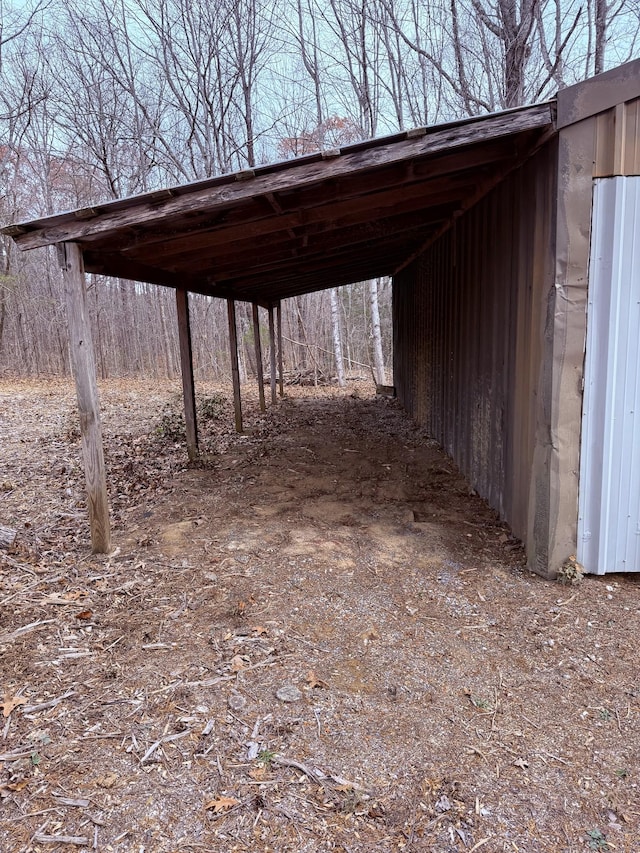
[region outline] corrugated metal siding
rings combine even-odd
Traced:
[[[552,242],[557,150],[553,141],[458,220],[455,226],[394,280],[394,380],[400,402],[452,456],[473,487],[508,521],[517,536],[526,539],[535,431],[535,402],[542,356],[541,349],[546,310],[546,295],[553,281]]]
[[[589,573],[640,571],[640,183],[640,177],[618,177],[595,181],[591,254],[579,499],[578,558]]]

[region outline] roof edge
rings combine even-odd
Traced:
[[[480,127],[512,118],[516,121],[518,116],[538,116],[548,114],[548,123],[553,125],[555,114],[555,98],[545,101],[428,126],[409,129],[401,132],[354,143],[331,151],[316,152],[287,160],[268,163],[249,169],[219,175],[149,192],[93,204],[79,210],[71,210],[0,226],[0,233],[13,238],[18,244],[36,230],[49,229],[71,222],[90,228],[90,223],[104,216],[115,215],[136,206],[150,206],[160,211],[180,203],[181,199],[209,191],[218,192],[227,188],[233,194],[232,186],[238,184],[250,187],[260,179],[279,174],[289,174],[294,184],[296,175],[308,168],[317,169],[320,181],[323,166],[361,153],[390,150],[403,143],[420,145],[422,139],[426,147],[432,137],[439,138],[475,125]],[[59,241],[55,238],[46,241],[42,246]],[[538,126],[539,119],[531,126]]]
[[[586,119],[612,108],[618,104],[640,97],[640,59],[636,59],[557,92],[557,113],[556,126],[558,130]]]

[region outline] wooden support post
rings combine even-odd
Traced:
[[[243,433],[243,425],[238,358],[237,329],[236,325],[235,301],[227,299],[231,364],[234,398],[235,428],[238,433]]]
[[[185,419],[187,452],[190,460],[195,460],[199,454],[194,380],[193,371],[192,344],[190,326],[188,290],[176,288],[176,302],[178,323],[179,343]]]
[[[284,381],[283,372],[283,359],[282,326],[282,320],[281,301],[278,301],[277,306],[277,326],[278,360],[279,393],[282,398],[284,395],[284,389],[283,385]]]
[[[260,409],[263,413],[266,409],[264,389],[264,382],[262,356],[262,351],[260,335],[258,305],[254,303],[252,306],[253,324],[255,349],[256,365],[259,394],[259,401]]]
[[[269,304],[268,309],[269,331],[270,353],[270,377],[271,399],[272,404],[277,403],[276,384],[276,347],[274,321],[274,311],[273,304]]]
[[[110,549],[110,523],[99,402],[91,327],[87,309],[86,288],[83,259],[79,246],[73,243],[58,244],[60,264],[62,268],[65,290],[71,362],[75,381],[80,419],[81,437],[86,485],[88,494],[88,508],[93,553],[108,553]]]

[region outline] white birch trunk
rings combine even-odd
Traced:
[[[373,342],[373,347],[375,374],[377,384],[381,385],[385,385],[385,370],[382,346],[381,328],[378,299],[378,279],[371,279],[369,283],[369,293],[371,317]]]
[[[337,288],[330,288],[331,310],[332,332],[338,386],[345,387],[346,383],[342,347],[342,343],[340,327],[340,313],[339,309]]]

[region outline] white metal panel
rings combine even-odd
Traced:
[[[594,186],[582,432],[578,532],[578,559],[589,573],[640,571],[640,177],[617,177],[597,180]]]

